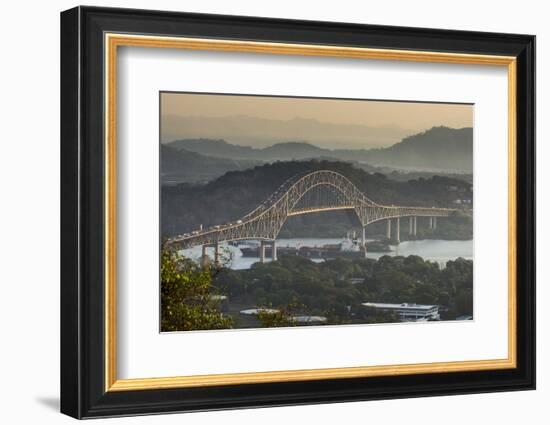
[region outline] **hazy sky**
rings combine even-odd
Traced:
[[[201,125],[204,130],[202,137],[218,137],[232,140],[227,141],[251,145],[255,135],[265,129],[265,138],[256,142],[261,146],[284,141],[278,139],[294,137],[326,147],[333,144],[328,136],[323,138],[324,129],[315,123],[308,123],[307,120],[314,120],[324,124],[343,125],[341,133],[353,132],[355,136],[343,141],[344,147],[364,147],[383,146],[398,142],[402,137],[442,125],[455,128],[473,127],[473,105],[353,100],[225,95],[188,94],[184,93],[161,93],[161,105],[163,142],[174,138],[201,137]],[[284,121],[297,120],[294,126],[288,126],[294,133],[285,134]],[[280,120],[280,129],[273,129],[271,124],[261,120]],[[254,122],[238,118],[243,116],[259,119],[255,129],[246,127],[254,127]],[[219,125],[211,118],[222,118]],[[340,127],[333,126],[336,135]],[[365,146],[358,146],[363,139]],[[223,128],[227,128],[227,134],[223,134]],[[350,127],[350,125],[370,128]],[[369,129],[373,137],[368,137]],[[299,124],[298,132],[295,128]]]

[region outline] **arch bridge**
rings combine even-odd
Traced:
[[[434,228],[437,224],[437,217],[446,217],[461,213],[459,209],[428,207],[381,205],[374,202],[358,189],[351,181],[341,174],[330,170],[319,170],[290,178],[286,181],[265,201],[255,209],[237,221],[197,230],[168,239],[165,246],[177,249],[183,249],[203,245],[203,255],[207,246],[214,246],[216,261],[219,257],[219,243],[242,240],[258,240],[262,241],[261,258],[263,262],[265,255],[265,244],[273,244],[272,255],[275,260],[276,256],[275,241],[284,224],[289,217],[318,212],[341,210],[348,210],[354,212],[362,228],[362,244],[366,254],[365,229],[368,225],[381,220],[387,220],[387,237],[391,239],[391,220],[396,219],[396,238],[399,243],[400,225],[400,218],[409,217],[409,233],[416,235],[416,217],[429,217],[430,227]]]

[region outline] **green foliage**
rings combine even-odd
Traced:
[[[424,260],[418,256],[382,256],[379,260],[338,258],[320,263],[315,263],[305,258],[296,256],[282,256],[278,261],[261,264],[256,262],[250,270],[234,270],[224,269],[215,279],[223,283],[232,303],[245,306],[266,306],[280,310],[280,314],[264,315],[258,319],[263,326],[289,326],[287,319],[292,306],[300,305],[300,315],[321,315],[327,317],[327,324],[392,322],[397,319],[387,313],[367,314],[361,304],[367,302],[408,303],[439,305],[442,319],[454,319],[461,315],[472,315],[473,309],[473,262],[461,258],[449,262],[443,270],[434,262]]]
[[[163,249],[161,253],[161,331],[176,331],[222,329],[232,327],[232,317],[223,314],[220,310],[220,298],[215,295],[220,295],[212,284],[217,272],[214,268],[208,267],[200,268],[192,261],[180,256],[173,251]]]
[[[287,305],[279,305],[276,310],[270,308],[260,309],[257,317],[262,327],[290,327],[299,325],[296,321],[292,320],[292,317],[296,315],[303,314],[305,309],[303,305],[301,305],[296,299]]]

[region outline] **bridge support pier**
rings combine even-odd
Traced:
[[[277,261],[277,251],[276,240],[273,240],[272,245],[272,261]]]
[[[206,245],[202,245],[202,252],[200,262],[202,267],[205,267],[208,263],[208,258],[206,249],[207,247]]]
[[[396,241],[398,245],[400,242],[400,217],[396,218]]]
[[[362,241],[361,239],[362,246],[362,250],[363,248],[365,258],[367,257],[367,253],[366,234],[366,226],[362,226]]]
[[[214,245],[214,261],[216,266],[220,265],[220,246],[218,242],[217,241]]]
[[[386,236],[386,237],[388,240],[391,239],[391,219],[387,219]]]
[[[416,238],[417,232],[417,218],[415,215],[413,218],[413,236],[415,236]]]
[[[413,221],[414,221],[412,216],[410,217],[409,218],[409,236],[412,236],[413,232]]]
[[[266,242],[262,241],[260,243],[260,262],[263,263],[265,262],[265,243]]]
[[[429,217],[429,229],[433,229],[433,217]]]
[[[433,219],[432,228],[435,230],[437,227],[437,217],[434,216]]]

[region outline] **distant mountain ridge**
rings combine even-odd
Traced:
[[[166,145],[176,149],[190,151],[211,157],[238,160],[249,160],[269,162],[280,160],[300,160],[316,158],[332,158],[342,160],[366,162],[376,166],[386,166],[407,169],[419,169],[463,171],[470,172],[473,168],[473,128],[466,128],[456,129],[445,127],[434,127],[424,132],[407,137],[401,141],[387,148],[373,149],[327,149],[316,146],[309,143],[296,141],[279,143],[263,148],[255,148],[230,144],[224,140],[200,139],[192,139],[176,140]]]
[[[384,149],[369,150],[370,163],[399,167],[407,166],[418,168],[441,168],[472,171],[473,167],[473,128],[452,129],[445,127],[435,127],[427,131],[404,138],[401,142]]]
[[[243,159],[260,159],[259,150],[251,147],[231,144],[221,139],[214,139],[200,138],[198,139],[189,139],[177,140],[163,145],[171,148],[193,152],[212,157],[222,158]]]
[[[332,146],[337,143],[346,148],[370,148],[388,146],[411,134],[411,130],[392,125],[374,126],[355,124],[333,123],[325,122],[314,119],[297,117],[290,119],[263,118],[245,115],[224,116],[220,117],[192,116],[183,116],[166,114],[161,117],[162,139],[163,144],[179,138],[192,139],[201,138],[230,140],[233,144],[261,147],[270,146],[282,140],[310,140],[320,147]]]
[[[183,182],[198,183],[204,183],[221,176],[229,171],[244,170],[263,163],[261,161],[230,159],[203,155],[199,153],[183,149],[165,145],[161,145],[161,150],[160,154],[161,162],[161,182],[164,184],[175,184]]]

